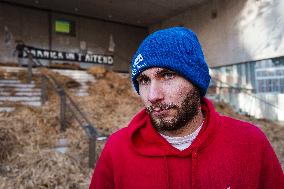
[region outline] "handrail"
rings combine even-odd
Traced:
[[[76,119],[80,126],[84,130],[86,134],[89,139],[89,167],[92,168],[94,167],[96,160],[96,141],[100,135],[97,131],[92,125],[85,115],[79,108],[73,100],[66,92],[63,87],[59,85],[55,78],[50,75],[43,75],[41,76],[51,83],[53,87],[60,97],[60,107],[61,131],[65,131],[66,127],[65,113],[67,109],[68,110],[72,113],[73,117]]]
[[[89,166],[91,169],[95,165],[96,159],[96,140],[103,140],[107,138],[102,136],[101,135],[92,124],[88,119],[86,115],[83,113],[75,102],[65,90],[63,86],[61,86],[58,82],[53,76],[49,74],[41,73],[42,79],[42,92],[44,92],[46,87],[45,84],[46,84],[45,80],[49,82],[54,90],[55,90],[60,97],[60,104],[61,131],[65,131],[66,127],[66,125],[65,114],[68,109],[71,112],[75,119],[83,129],[89,139]],[[31,81],[32,73],[32,63],[36,66],[45,67],[41,64],[39,60],[35,60],[33,55],[23,43],[22,46],[15,50],[23,50],[21,51],[27,53],[29,59],[28,66],[28,73],[29,71],[28,79],[29,83]],[[45,94],[42,94],[42,103],[46,102],[46,98]]]
[[[58,94],[60,96],[64,95],[66,98],[66,102],[70,102],[68,103],[70,104],[66,103],[66,105],[82,128],[86,129],[86,133],[90,136],[94,134],[93,133],[97,136],[99,136],[99,134],[96,129],[92,130],[92,129],[88,127],[92,126],[91,122],[88,119],[84,113],[80,110],[78,106],[70,96],[64,89],[64,88],[60,86],[60,85],[53,76],[49,75],[43,75],[52,85]]]
[[[256,99],[270,106],[279,110],[284,111],[283,109],[282,109],[276,105],[266,101],[266,100],[259,97],[248,92],[249,91],[253,90],[251,89],[243,88],[239,87],[235,87],[230,84],[219,79],[214,77],[211,77],[213,81],[215,81],[219,82],[228,86],[228,87],[221,86],[217,86],[213,85],[215,87],[222,88],[235,89],[239,90]]]
[[[44,65],[40,63],[40,61],[36,59],[34,59],[33,55],[27,47],[26,46],[23,48],[23,52],[25,52],[28,56],[29,60],[35,64],[37,66],[44,67]]]

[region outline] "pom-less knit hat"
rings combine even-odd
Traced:
[[[154,67],[159,67],[168,69],[176,72],[191,82],[200,89],[201,97],[205,95],[211,78],[209,74],[208,66],[205,61],[201,46],[194,32],[186,28],[182,27],[174,27],[155,32],[144,39],[134,56],[132,62],[132,80],[134,87],[139,95],[139,86],[137,80],[136,80],[140,73],[149,68]]]

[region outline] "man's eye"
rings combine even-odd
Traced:
[[[174,77],[174,73],[170,72],[164,72],[166,73],[162,73],[164,74],[162,75],[164,79],[172,79]]]
[[[144,85],[149,83],[150,81],[150,79],[146,78],[141,78],[137,80],[139,85]]]

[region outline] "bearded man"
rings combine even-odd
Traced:
[[[284,178],[281,166],[271,146],[262,131],[251,124],[220,115],[215,111],[213,105],[205,96],[210,80],[209,70],[204,58],[201,46],[196,36],[191,30],[181,27],[176,27],[158,31],[148,36],[141,44],[132,61],[132,81],[135,89],[146,106],[132,120],[127,127],[120,130],[113,134],[108,140],[97,163],[90,185],[90,189],[178,189],[248,189],[265,188],[274,189],[284,188],[283,182]]]

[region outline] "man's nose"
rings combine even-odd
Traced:
[[[149,88],[148,95],[148,101],[152,103],[152,104],[155,103],[162,101],[164,98],[164,94],[162,88],[158,82],[154,81],[152,81]]]

